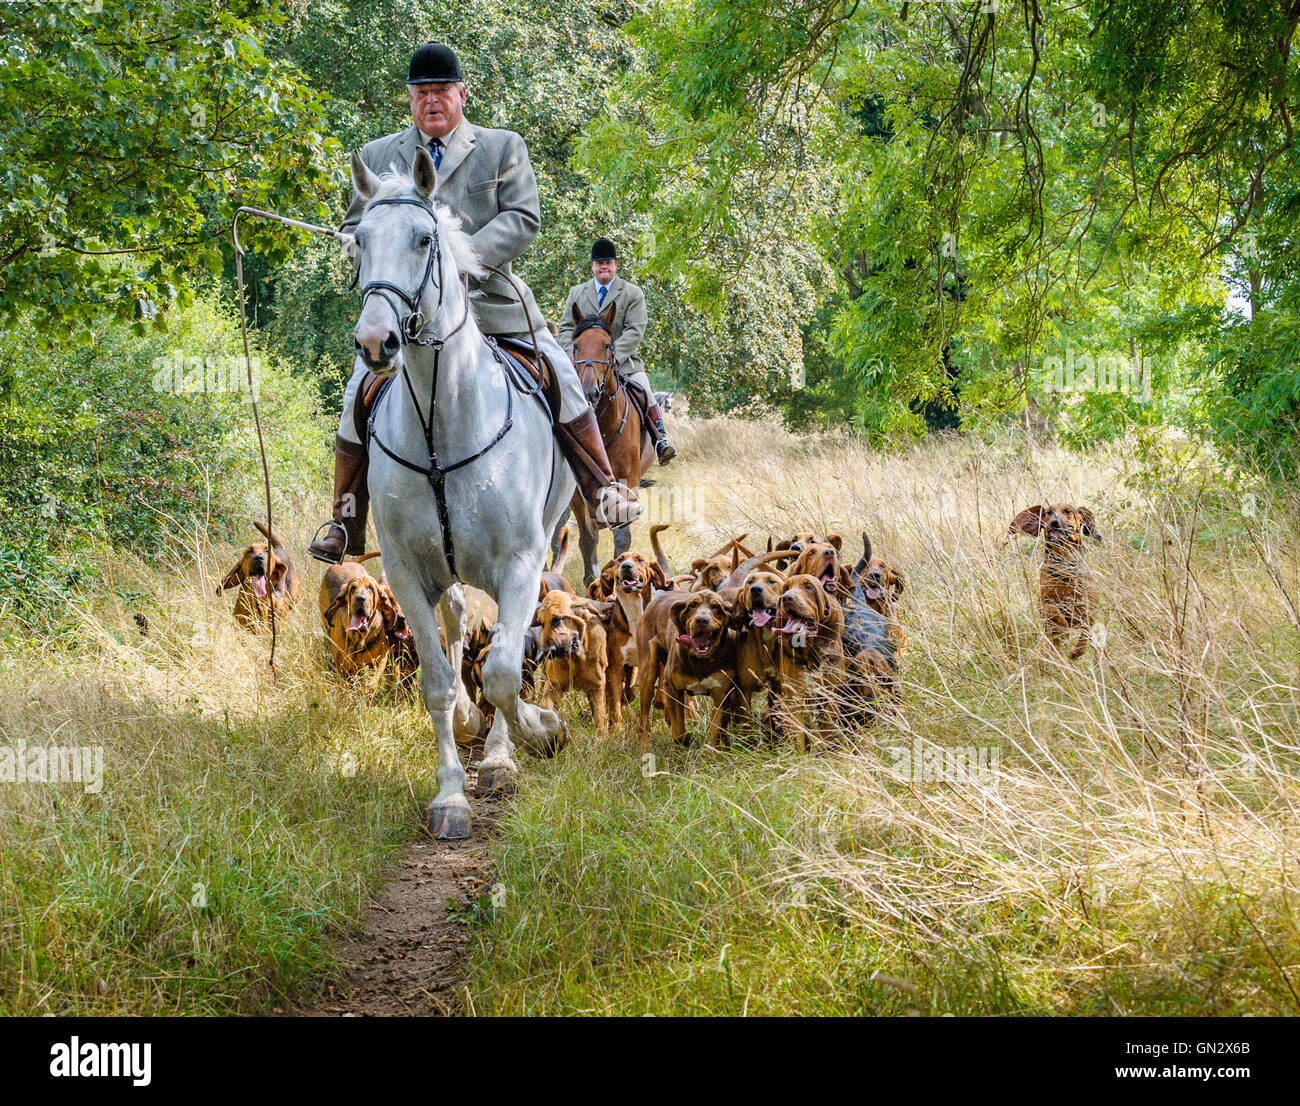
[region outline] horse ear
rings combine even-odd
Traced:
[[[580,324],[583,318],[582,313],[576,301],[572,306],[572,313],[574,324]]]
[[[614,320],[616,305],[611,303],[610,307],[606,309],[602,316],[602,321],[606,328],[611,327]]]
[[[436,169],[432,158],[427,149],[422,144],[417,150],[413,166],[413,176],[417,194],[422,198],[426,198],[433,194],[436,187]]]
[[[351,158],[351,171],[354,190],[363,200],[369,201],[378,189],[378,179],[363,162],[358,151],[353,151]]]

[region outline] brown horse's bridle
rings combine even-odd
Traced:
[[[615,401],[620,392],[624,394],[625,398],[623,415],[619,425],[610,435],[601,437],[606,448],[621,435],[625,427],[632,404],[630,398],[626,394],[626,384],[616,376],[617,361],[612,352],[612,333],[600,323],[594,323],[587,329],[600,329],[610,336],[609,356],[603,359],[581,358],[573,358],[574,367],[581,373],[580,366],[590,366],[601,370],[596,376],[596,386],[594,391],[587,391],[587,397],[593,411],[599,420],[601,407]],[[606,390],[605,383],[610,375],[614,376],[616,385],[612,391]],[[573,351],[576,355],[576,344]]]

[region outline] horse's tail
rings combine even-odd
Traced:
[[[571,535],[568,526],[563,526],[557,536],[557,551],[552,563],[550,571],[562,575],[570,550],[570,543]]]
[[[668,529],[668,524],[658,524],[650,527],[650,542],[657,562],[666,578],[670,578],[675,575],[668,559],[659,544],[658,537],[659,532]]]

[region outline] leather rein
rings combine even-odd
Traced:
[[[433,419],[436,408],[441,353],[446,343],[467,325],[470,312],[468,278],[464,276],[464,312],[459,323],[445,335],[437,337],[431,327],[426,327],[421,304],[436,267],[441,279],[441,239],[436,215],[431,203],[415,197],[395,197],[371,202],[367,208],[404,204],[420,207],[433,218],[433,236],[425,269],[419,287],[411,294],[391,282],[374,280],[361,287],[362,307],[369,296],[377,295],[384,299],[396,317],[401,343],[433,349],[433,366],[427,418],[415,393],[404,358],[401,373],[424,435],[429,464],[422,465],[404,458],[383,442],[373,425],[379,403],[372,408],[367,424],[368,435],[390,458],[409,470],[423,474],[429,481],[434,494],[448,568],[453,579],[459,580],[446,493],[446,476],[481,458],[494,448],[513,428],[513,391],[510,371],[498,346],[484,338],[506,376],[506,411],[503,425],[493,438],[478,451],[449,465],[440,464],[433,438]],[[437,304],[434,317],[440,312],[444,299],[443,281],[439,279]],[[404,314],[389,294],[396,295],[409,310]],[[536,342],[530,318],[529,324],[535,350]]]

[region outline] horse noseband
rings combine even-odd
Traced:
[[[441,242],[436,215],[431,204],[417,197],[395,197],[374,201],[366,209],[388,205],[408,204],[425,210],[433,219],[432,238],[423,275],[415,292],[410,294],[396,285],[382,280],[370,281],[360,289],[362,305],[370,295],[379,295],[389,306],[397,320],[399,333],[403,346],[409,343],[424,346],[441,346],[443,339],[434,338],[425,328],[425,318],[420,306],[435,268],[441,273]],[[444,294],[441,278],[438,287],[438,299],[435,315],[441,310]],[[395,294],[409,310],[404,313],[388,294]]]

